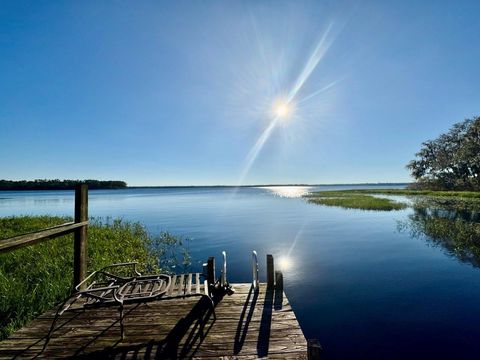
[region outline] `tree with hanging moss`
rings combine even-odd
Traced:
[[[420,150],[416,155],[416,159],[412,160],[407,166],[416,182],[413,186],[417,188],[440,190],[467,190],[480,191],[480,117],[475,117],[453,125],[451,129],[434,140],[429,140],[424,142]]]

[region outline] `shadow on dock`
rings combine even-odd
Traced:
[[[258,291],[254,290],[253,286],[251,286],[249,291],[241,313],[239,319],[235,336],[234,345],[234,354],[238,354],[242,349],[246,336],[248,332],[248,328],[254,312],[256,303],[258,298]],[[248,308],[248,313],[245,320],[245,315],[247,312]],[[250,302],[250,297],[252,299]]]
[[[278,310],[282,310],[283,294],[283,290],[267,289],[265,292],[264,300],[263,304],[257,343],[257,357],[266,357],[269,352],[269,344],[271,332],[272,315],[273,309]],[[240,353],[244,344],[249,328],[258,298],[260,292],[255,290],[251,285],[247,298],[245,302],[239,319],[235,336],[234,347],[234,354],[236,355]]]
[[[259,332],[258,336],[257,347],[257,355],[260,357],[267,357],[269,350],[269,342],[271,330],[271,325],[273,305],[274,289],[268,289],[265,293],[264,301],[264,305],[262,313]]]
[[[259,357],[305,359],[307,344],[296,318],[283,292],[267,289],[266,284],[260,284],[259,291],[254,291],[250,284],[233,284],[236,291],[231,295],[227,295],[216,304],[214,318],[211,306],[205,299],[191,298],[157,301],[146,304],[132,304],[125,307],[125,339],[122,341],[117,307],[113,306],[63,314],[57,321],[52,337],[43,351],[43,347],[56,312],[55,309],[48,311],[0,343],[0,359],[20,358],[25,359],[41,358],[120,359],[138,359],[225,358],[241,358],[250,359]]]
[[[208,299],[202,297],[194,306],[190,312],[185,317],[181,318],[167,336],[163,340],[159,341],[150,340],[150,341],[136,345],[125,346],[119,345],[106,348],[102,350],[85,354],[75,354],[77,359],[123,359],[127,358],[156,359],[181,359],[190,356],[194,356],[197,350],[212,327],[215,320],[209,321],[212,314],[212,310]],[[186,339],[182,345],[182,339]]]

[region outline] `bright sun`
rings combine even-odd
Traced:
[[[287,118],[292,112],[292,105],[285,101],[276,101],[274,104],[273,108],[273,112],[276,117],[281,118]]]

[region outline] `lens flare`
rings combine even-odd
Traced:
[[[273,110],[273,114],[280,119],[285,119],[289,117],[293,112],[293,106],[292,106],[287,102],[282,100],[278,100],[274,103]]]
[[[255,161],[265,144],[272,135],[277,127],[286,127],[291,123],[297,123],[288,120],[297,120],[297,118],[301,118],[301,114],[296,114],[301,112],[300,104],[303,104],[315,97],[331,89],[338,82],[334,81],[327,85],[315,90],[308,95],[303,94],[305,85],[329,49],[333,42],[332,32],[333,24],[330,23],[320,37],[309,57],[306,58],[305,65],[296,73],[298,74],[289,87],[281,89],[277,88],[270,95],[272,99],[277,99],[270,102],[270,112],[265,113],[268,124],[261,133],[247,155],[237,184],[242,185]],[[262,46],[262,43],[257,35],[257,41]],[[263,45],[260,52],[264,55]],[[279,77],[271,75],[273,79]],[[276,71],[282,71],[280,68]],[[284,96],[278,97],[279,94]]]
[[[317,45],[308,60],[297,79],[294,86],[291,88],[288,99],[290,101],[294,99],[316,68],[327,52],[331,45],[333,41],[329,35],[332,29],[332,23],[330,23],[317,44]]]

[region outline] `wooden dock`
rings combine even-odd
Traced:
[[[204,359],[253,359],[257,358],[282,359],[307,359],[307,342],[283,290],[268,290],[266,284],[261,283],[255,292],[251,283],[246,284],[232,284],[236,292],[232,295],[226,295],[217,302],[215,309],[215,319],[209,305],[205,302],[205,298],[185,298],[155,301],[148,303],[125,305],[125,339],[121,341],[118,306],[113,306],[81,310],[67,311],[56,320],[52,337],[44,349],[48,333],[55,318],[55,309],[45,313],[0,343],[0,359],[46,358],[51,359],[74,357],[80,358],[117,359],[179,359],[183,358]]]
[[[47,311],[0,343],[0,359],[65,358],[132,359],[215,359],[254,359],[259,358],[280,359],[319,359],[322,350],[317,340],[306,341],[295,315],[283,290],[283,277],[280,271],[274,271],[273,255],[267,255],[267,284],[260,284],[257,253],[252,250],[252,283],[242,284],[229,284],[227,277],[226,253],[222,252],[221,278],[216,281],[215,258],[210,257],[204,267],[205,282],[200,285],[199,277],[196,273],[195,289],[191,289],[193,276],[180,276],[179,284],[175,279],[166,296],[177,290],[179,297],[169,299],[153,296],[150,302],[135,302],[125,306],[121,313],[118,298],[108,306],[96,307],[84,307],[81,298],[67,311],[56,318],[58,308]],[[87,266],[88,190],[85,185],[79,185],[75,192],[75,222],[1,240],[0,253],[28,246],[74,232],[74,284],[77,290],[85,288]],[[132,279],[125,284],[135,296],[145,281]],[[124,339],[122,339],[120,313],[124,314]],[[110,295],[121,293],[121,288],[109,288]],[[203,297],[184,297],[192,292]],[[229,285],[233,285],[234,293],[229,295]],[[152,295],[154,285],[148,292]],[[213,313],[212,300],[215,304]]]

